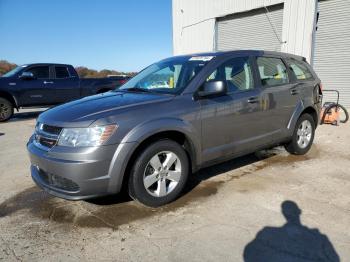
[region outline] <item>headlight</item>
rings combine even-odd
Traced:
[[[86,128],[64,128],[61,133],[58,141],[58,145],[62,146],[79,147],[97,146],[102,144],[106,142],[117,128],[117,125],[109,125],[105,126],[98,126]]]

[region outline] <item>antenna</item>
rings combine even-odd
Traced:
[[[270,13],[267,7],[264,4],[264,7],[266,11],[266,13],[265,13],[268,20],[277,39],[280,43],[280,44],[284,44],[288,42],[286,41],[282,41],[278,35],[277,30],[275,26],[272,22],[269,16],[269,12]]]

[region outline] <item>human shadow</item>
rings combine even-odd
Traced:
[[[292,261],[340,261],[338,254],[330,241],[326,235],[320,233],[318,229],[311,229],[301,224],[300,217],[302,212],[295,202],[288,200],[282,203],[282,213],[287,221],[282,227],[265,227],[260,231],[257,234],[254,240],[247,244],[244,250],[243,257],[245,262],[270,261],[268,262],[283,261],[287,262]]]

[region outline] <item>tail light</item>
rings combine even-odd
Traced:
[[[122,86],[124,84],[128,81],[126,79],[123,79],[119,81]]]
[[[323,84],[321,82],[320,85],[319,85],[321,93],[322,93],[323,89]]]

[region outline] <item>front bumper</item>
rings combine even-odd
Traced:
[[[124,161],[125,156],[118,149],[123,144],[84,148],[54,147],[47,151],[37,147],[33,142],[33,138],[31,138],[27,145],[31,163],[31,174],[33,179],[37,185],[49,193],[55,196],[71,200],[77,200],[117,193],[123,177],[122,169],[114,167],[114,165]]]

